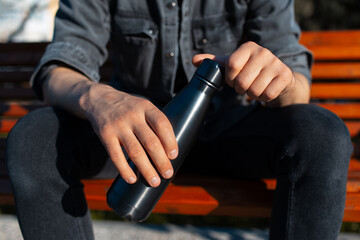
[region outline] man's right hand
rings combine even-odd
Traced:
[[[115,89],[108,85],[97,83],[91,81],[81,74],[66,68],[59,67],[52,70],[43,86],[45,100],[46,99],[50,104],[59,106],[81,117],[89,120],[123,179],[129,183],[134,183],[136,180],[136,175],[129,166],[121,147],[124,147],[129,157],[134,163],[142,175],[151,186],[155,187],[160,184],[160,179],[157,171],[165,178],[170,178],[173,174],[173,170],[170,159],[176,159],[178,152],[178,147],[172,127],[166,116],[155,106],[149,101],[145,99],[133,96]]]

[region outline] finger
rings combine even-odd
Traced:
[[[256,78],[252,83],[250,87],[248,88],[247,93],[247,94],[250,98],[255,99],[264,100],[259,98],[264,95],[262,94],[271,82],[276,76],[276,74],[271,68],[267,67],[263,69],[262,69],[258,76]]]
[[[210,54],[198,54],[193,56],[192,62],[194,66],[199,67],[202,61],[207,58],[211,59],[217,62],[222,66],[225,66],[225,63],[228,57],[226,56],[217,56]]]
[[[133,129],[137,137],[145,148],[152,161],[155,165],[157,169],[161,174],[164,178],[168,179],[168,178],[172,177],[173,173],[173,168],[159,139],[150,127],[146,124],[142,125],[144,126],[137,126]]]
[[[280,95],[281,95],[288,85],[292,80],[293,79],[288,79],[288,77],[281,75],[277,75],[279,76],[275,77],[263,92],[261,96],[260,97],[261,101],[267,102],[271,101],[275,99]]]
[[[130,159],[132,160],[146,181],[153,187],[157,187],[160,183],[160,179],[157,173],[146,154],[146,153],[144,149],[141,145],[139,141],[136,137],[133,132],[129,131],[127,132],[123,132],[121,137],[120,138],[121,143],[122,143],[126,150]]]
[[[244,44],[232,53],[227,59],[225,63],[225,80],[227,84],[231,87],[235,87],[236,83],[235,84],[235,80],[239,80],[241,79],[236,79],[239,74],[247,63],[251,55],[251,49],[247,48],[245,44]]]
[[[120,143],[117,137],[113,137],[102,141],[105,147],[106,148],[110,158],[113,162],[115,166],[118,170],[120,175],[127,183],[132,184],[136,182],[137,178],[135,174],[129,165],[127,161],[121,148]]]
[[[145,116],[146,120],[153,130],[159,139],[169,159],[175,159],[178,155],[178,147],[175,135],[171,124],[166,116],[160,110],[156,108],[151,108],[153,109],[150,109],[145,112]]]
[[[235,76],[233,81],[234,83],[234,88],[236,92],[242,95],[246,94],[251,86],[259,75],[263,67],[256,58],[250,57],[250,58],[242,68],[240,72]],[[233,71],[234,73],[238,71]]]

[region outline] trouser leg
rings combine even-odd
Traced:
[[[90,177],[97,174],[104,165],[107,159],[107,155],[102,145],[92,130],[90,125],[87,121],[76,118],[62,110],[48,107],[31,112],[19,121],[8,136],[7,149],[7,163],[11,182],[13,187],[18,217],[24,239],[93,239],[93,235],[90,216],[87,207],[80,179]]]
[[[282,156],[277,162],[277,189],[274,204],[271,228],[271,239],[337,239],[342,222],[345,204],[348,167],[352,149],[351,139],[348,130],[341,120],[328,111],[312,105],[301,105],[285,109],[285,114],[288,115],[289,129],[285,129],[283,144],[284,152]]]
[[[352,149],[351,140],[347,128],[338,117],[326,110],[314,105],[296,105],[288,107],[272,109],[266,108],[260,108],[213,141],[199,143],[189,157],[191,161],[185,161],[185,167],[194,171],[214,171],[226,176],[244,178],[277,177],[277,185],[272,213],[270,231],[270,239],[308,239],[312,240],[321,239],[336,239],[341,226],[345,203],[348,166]]]

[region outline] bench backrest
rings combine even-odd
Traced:
[[[301,38],[301,42],[306,46],[314,53],[315,63],[312,70],[313,80],[311,91],[311,96],[312,102],[317,103],[326,108],[334,112],[346,122],[352,136],[358,135],[360,128],[360,38],[360,31],[327,31],[325,32],[304,32]]]

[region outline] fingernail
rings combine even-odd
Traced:
[[[164,174],[164,177],[167,179],[171,178],[173,174],[173,170],[171,169],[167,170]]]
[[[178,151],[174,149],[175,150],[172,150],[169,154],[169,158],[171,159],[175,159],[177,157],[178,153]]]
[[[134,177],[130,177],[129,179],[128,177],[127,183],[132,184],[136,182],[136,179]]]
[[[150,181],[151,186],[158,186],[160,183],[160,179],[157,177],[153,177]]]

